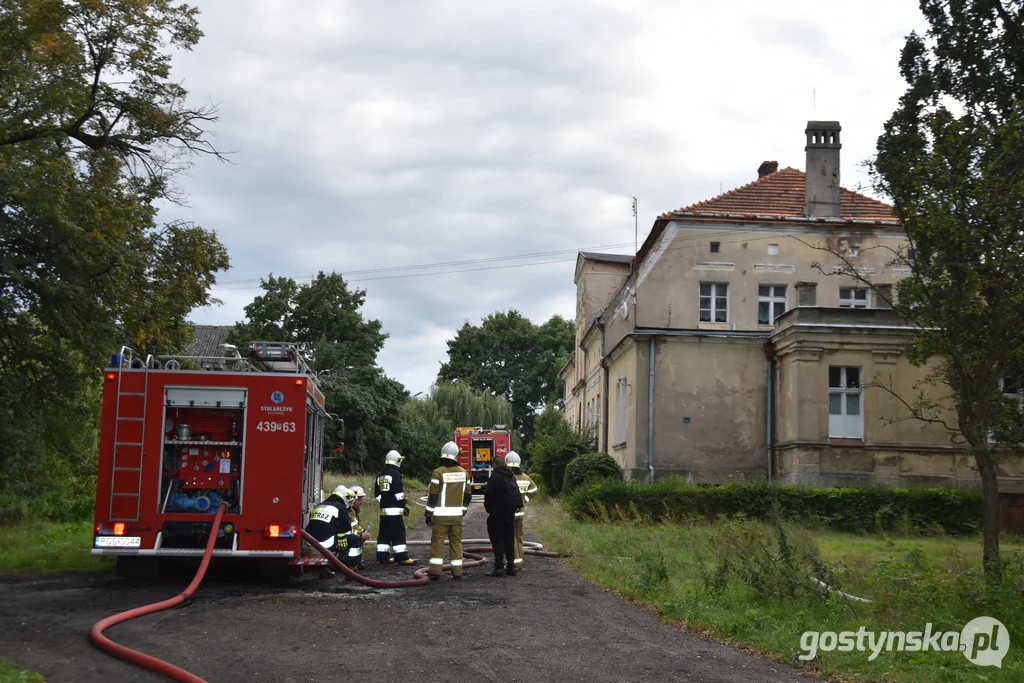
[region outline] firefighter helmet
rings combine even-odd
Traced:
[[[356,497],[352,490],[343,485],[339,485],[334,490],[333,494],[341,498],[345,503],[347,507]]]
[[[385,457],[384,463],[387,465],[394,465],[399,466],[404,458],[397,450],[390,450]]]
[[[514,451],[510,451],[505,457],[505,463],[510,467],[519,467],[521,464],[521,459],[519,455]]]
[[[460,449],[455,442],[449,441],[441,448],[441,458],[457,461],[458,454]]]
[[[356,499],[363,498],[366,496],[365,490],[360,486],[356,485],[350,488]]]

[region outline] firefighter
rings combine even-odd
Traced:
[[[521,458],[516,452],[510,451],[505,458],[506,463],[512,471],[523,499],[524,506],[539,489],[531,478],[521,470]],[[523,534],[525,509],[521,508],[515,512],[514,539],[514,564],[517,570],[521,570],[523,566]]]
[[[375,497],[380,507],[380,516],[376,550],[377,563],[387,564],[414,565],[416,560],[409,558],[406,542],[406,531],[403,517],[409,515],[409,508],[406,500],[400,468],[403,457],[394,449],[386,454],[384,467],[375,479]]]
[[[444,559],[444,541],[448,539],[453,579],[461,579],[463,562],[462,541],[463,521],[472,496],[466,471],[458,465],[459,447],[453,442],[448,442],[441,448],[441,465],[433,471],[428,490],[428,500],[425,515],[427,525],[432,527],[428,577],[435,581],[442,575]]]
[[[311,510],[305,531],[315,538],[323,547],[333,552],[346,566],[357,567],[361,562],[363,538],[352,532],[352,524],[348,509],[356,495],[345,486],[339,485],[330,496]]]

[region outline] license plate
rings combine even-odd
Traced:
[[[119,536],[97,536],[95,539],[95,547],[101,548],[106,547],[122,547],[137,548],[141,546],[141,537]]]

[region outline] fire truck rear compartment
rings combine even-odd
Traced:
[[[228,514],[241,512],[242,486],[243,443],[246,389],[188,387],[166,389],[160,497],[160,512],[193,514],[205,516],[213,515],[221,502],[226,502]],[[166,545],[170,539],[164,534],[164,547],[201,547],[210,529],[186,535],[196,539],[196,545]]]

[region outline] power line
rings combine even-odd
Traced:
[[[561,259],[475,268],[468,268],[420,273],[409,273],[398,275],[384,275],[377,277],[345,278],[346,282],[364,282],[377,280],[396,279],[441,275],[525,267],[558,263],[575,262],[576,258]],[[405,269],[434,267],[438,264],[424,264],[419,266],[410,266],[381,269],[370,269],[362,271],[349,271],[349,274],[373,274]],[[702,242],[708,238],[732,233],[732,230],[716,232],[702,233],[674,239],[697,240]],[[778,239],[786,236],[774,235],[767,235],[760,237],[750,237],[734,240],[724,241],[719,244],[727,244],[758,241],[769,239]],[[703,244],[693,243],[666,247],[663,252],[698,248]],[[243,291],[260,289],[261,285],[237,287],[223,287],[218,283],[217,288],[230,291]],[[493,257],[489,259],[468,260],[464,263],[471,264],[486,262],[515,257]],[[582,250],[564,250],[551,252],[538,252],[547,255],[554,255],[577,252]],[[258,281],[260,280],[233,281],[236,284]],[[306,278],[291,278],[297,280],[312,279],[313,275]],[[610,246],[594,248],[612,248]]]
[[[601,245],[582,249],[569,249],[501,256],[487,257],[454,261],[429,263],[346,271],[346,275],[357,275],[408,270],[413,270],[437,267],[443,267],[522,259],[543,257],[594,250],[620,248],[630,246],[624,243],[620,244]],[[225,281],[220,284],[236,284],[260,282],[261,278],[244,279]],[[303,276],[292,276],[293,279],[312,279],[315,275],[305,275]]]

